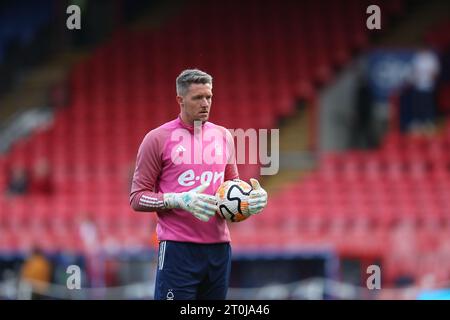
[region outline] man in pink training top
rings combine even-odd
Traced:
[[[178,118],[150,131],[143,140],[138,151],[136,165],[131,188],[130,201],[132,208],[137,211],[157,212],[158,217],[157,232],[159,243],[158,263],[155,288],[155,299],[226,299],[231,263],[230,236],[226,221],[216,214],[217,208],[215,192],[223,181],[235,179],[239,177],[234,154],[234,143],[231,133],[223,127],[208,122],[212,99],[212,76],[195,68],[183,71],[176,79],[177,101],[180,106],[180,114]],[[267,203],[267,194],[256,179],[251,179],[252,190],[250,194],[249,209],[250,214],[256,214],[262,211]]]

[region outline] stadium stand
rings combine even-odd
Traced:
[[[329,80],[333,68],[343,64],[350,57],[350,53],[367,45],[367,34],[358,25],[358,17],[364,4],[354,0],[348,11],[340,11],[338,3],[330,5],[323,1],[299,3],[287,1],[284,7],[273,1],[266,1],[263,6],[251,1],[239,5],[240,10],[235,11],[233,2],[223,2],[201,9],[209,27],[205,30],[201,24],[190,21],[190,29],[183,28],[190,14],[175,18],[161,30],[140,32],[119,31],[112,40],[96,49],[92,56],[75,67],[70,77],[70,88],[73,99],[68,107],[57,111],[53,128],[37,134],[15,146],[14,150],[2,160],[3,168],[11,163],[24,163],[31,166],[30,160],[42,156],[47,157],[52,164],[57,193],[51,201],[20,201],[20,205],[13,205],[9,199],[2,199],[3,212],[8,217],[25,215],[34,206],[41,215],[53,217],[69,212],[73,215],[85,211],[91,211],[114,219],[133,214],[126,204],[127,198],[121,196],[127,187],[126,170],[132,163],[138,143],[149,129],[177,115],[176,104],[167,103],[173,100],[172,78],[179,70],[192,64],[208,70],[215,75],[215,102],[212,122],[217,121],[229,128],[273,128],[279,117],[291,114],[294,98],[302,94],[309,99],[315,83]],[[244,179],[255,175],[257,167],[241,167],[241,175]],[[347,21],[355,32],[342,32],[339,20]],[[317,23],[324,12],[330,17],[328,26]],[[221,21],[214,18],[216,12],[226,12],[227,20]],[[321,41],[327,33],[333,41]],[[191,6],[189,10],[198,11],[199,7]],[[101,199],[101,204],[94,205],[95,199]],[[153,218],[141,217],[147,223]],[[254,115],[251,110],[260,110]]]
[[[250,0],[239,3],[239,10],[235,10],[236,1],[222,1],[210,6],[201,6],[200,2],[190,5],[186,14],[178,16],[160,29],[149,31],[119,30],[110,41],[98,47],[89,58],[74,67],[70,75],[71,100],[68,106],[57,109],[53,126],[35,134],[14,146],[10,153],[0,157],[0,170],[5,173],[12,164],[32,165],[34,160],[43,157],[50,161],[56,191],[52,197],[29,195],[18,198],[0,197],[0,250],[25,250],[35,243],[40,243],[47,251],[61,247],[83,252],[76,222],[77,217],[86,212],[92,212],[100,233],[100,246],[106,248],[113,237],[120,249],[143,248],[156,245],[153,233],[156,216],[135,214],[128,205],[129,171],[133,164],[138,144],[149,130],[178,115],[178,107],[175,102],[173,80],[181,69],[193,66],[207,70],[214,75],[214,104],[211,120],[229,128],[276,128],[278,119],[293,114],[295,99],[314,100],[318,86],[331,80],[336,69],[348,62],[355,53],[371,45],[367,29],[360,26],[367,2],[354,0],[297,2],[287,0],[282,7],[274,0],[262,1]],[[414,272],[415,277],[438,265],[450,270],[450,261],[444,245],[450,233],[450,209],[447,198],[450,191],[449,167],[450,125],[448,120],[445,129],[433,138],[419,138],[399,135],[394,132],[387,136],[381,149],[372,151],[350,151],[339,154],[322,154],[318,169],[300,180],[285,185],[279,193],[271,196],[266,212],[258,218],[233,227],[233,241],[238,246],[264,247],[268,245],[277,247],[310,244],[334,246],[341,255],[352,254],[380,256],[388,269],[388,281],[392,282],[402,271]],[[418,249],[406,257],[395,256],[396,243],[409,237],[416,241]],[[382,19],[404,12],[404,1],[381,1],[389,11]],[[257,166],[240,167],[242,179],[258,175]],[[438,251],[439,265],[422,261],[423,254]],[[0,189],[6,189],[6,174],[0,176]],[[441,280],[447,280],[450,274],[440,271]],[[441,42],[441,33],[436,33],[431,38]],[[193,20],[190,13],[195,13],[204,19]],[[411,260],[414,265],[420,262],[422,268],[410,268]],[[409,222],[409,229],[404,227],[404,221]],[[344,1],[348,10],[342,10]],[[23,28],[23,37],[29,28]]]

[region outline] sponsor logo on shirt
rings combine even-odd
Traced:
[[[215,183],[218,181],[223,182],[224,178],[224,172],[220,172],[204,171],[199,175],[196,176],[194,170],[190,169],[182,173],[178,178],[178,182],[181,186],[190,187],[188,186],[193,186],[198,180],[199,184],[207,183]]]

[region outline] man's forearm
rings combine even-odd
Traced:
[[[146,211],[148,212],[161,211],[166,209],[164,205],[163,197],[163,193],[158,193],[146,191],[143,191],[135,193],[130,200],[132,208],[136,211]]]

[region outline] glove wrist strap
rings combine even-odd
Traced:
[[[164,204],[166,209],[172,209],[179,208],[179,205],[177,200],[178,196],[178,194],[176,193],[165,193],[163,194],[163,198]]]

